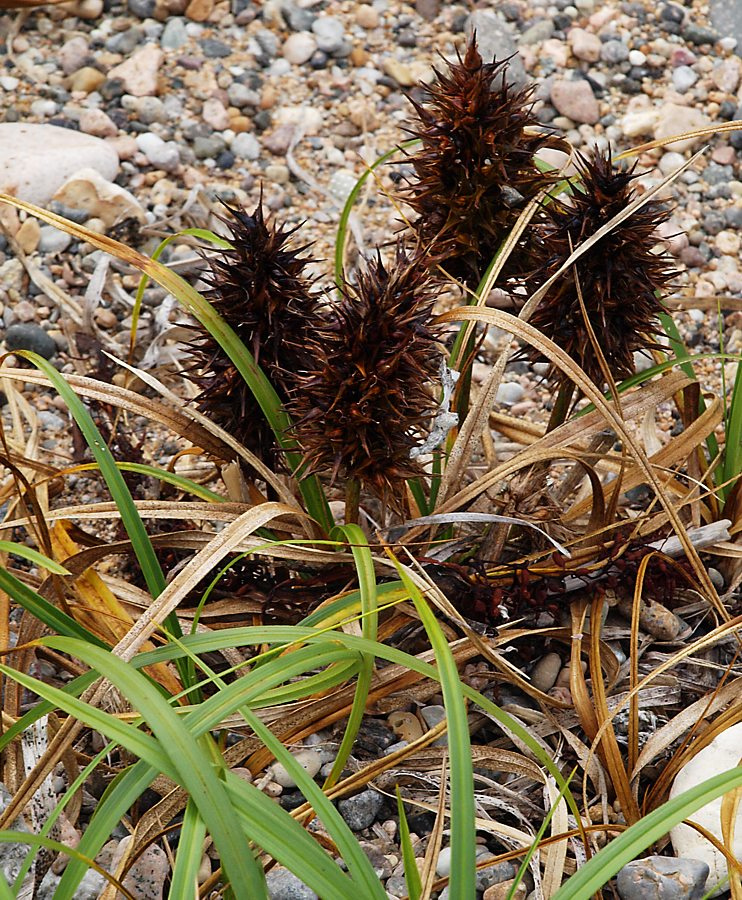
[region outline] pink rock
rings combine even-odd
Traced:
[[[723,145],[715,148],[712,152],[711,157],[714,162],[723,165],[732,165],[736,159],[736,151],[731,145]]]
[[[65,75],[69,75],[74,73],[84,66],[90,54],[88,43],[84,37],[78,35],[65,42],[59,50],[58,55],[58,61]]]
[[[589,84],[586,80],[566,80],[560,79],[553,82],[551,89],[551,102],[560,114],[569,118],[578,123],[595,124],[600,118],[598,101],[595,97]]]
[[[159,68],[164,58],[164,52],[156,45],[150,42],[119,65],[111,69],[108,74],[109,79],[121,79],[126,92],[134,96],[150,96],[156,94],[158,73]]]
[[[699,110],[695,108],[682,106],[672,103],[665,103],[661,109],[654,131],[654,138],[658,140],[700,129],[710,124],[709,118]],[[694,138],[686,138],[664,145],[679,153],[693,148],[703,139],[695,136]]]
[[[670,58],[672,67],[677,67],[686,65],[690,66],[697,61],[697,57],[688,49],[684,47],[679,47],[673,50]]]
[[[220,100],[215,98],[210,98],[204,102],[201,115],[205,123],[217,131],[223,131],[229,127],[229,120],[226,108]]]
[[[104,111],[100,109],[91,108],[89,109],[83,109],[80,114],[79,123],[81,132],[99,137],[112,137],[118,135],[118,128],[116,125]]]
[[[574,56],[579,59],[590,62],[594,62],[599,61],[602,44],[598,36],[582,28],[573,28],[569,30],[568,39]]]

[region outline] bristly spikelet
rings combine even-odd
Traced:
[[[422,146],[408,157],[414,171],[402,195],[418,216],[411,224],[420,247],[430,250],[449,274],[474,288],[517,220],[524,206],[542,190],[554,184],[553,177],[538,170],[533,159],[535,152],[556,142],[546,135],[527,134],[525,128],[539,125],[531,104],[532,88],[517,88],[506,83],[508,60],[484,64],[473,36],[462,61],[450,64],[448,74],[437,71],[435,82],[422,88],[424,98],[421,103],[410,98],[420,121],[405,130],[422,141]],[[519,275],[530,268],[527,235],[509,257],[503,276]]]
[[[301,255],[306,247],[291,247],[289,241],[295,230],[266,224],[260,202],[252,214],[228,207],[234,219],[224,221],[229,227],[231,248],[209,257],[210,270],[204,278],[209,287],[204,296],[235,331],[265,373],[283,402],[287,401],[292,391],[296,374],[306,367],[307,354],[305,337],[314,321],[318,305],[317,297],[310,293],[310,282],[302,272],[311,259]],[[212,336],[199,327],[200,335],[189,345],[194,361],[189,377],[202,389],[196,400],[199,409],[267,463],[274,463],[275,439],[252,393],[233,364]]]
[[[578,295],[578,283],[592,328],[613,377],[620,381],[634,372],[633,353],[639,349],[652,347],[658,331],[657,315],[663,311],[662,298],[675,274],[668,254],[652,252],[657,243],[656,228],[669,218],[669,211],[657,201],[649,201],[586,252],[569,270],[559,277],[530,318],[530,323],[568,353],[597,385],[604,385],[605,378],[587,330]],[[544,261],[538,280],[542,285],[564,262],[574,249],[629,205],[636,195],[632,185],[634,172],[615,168],[609,151],[594,151],[590,158],[578,158],[577,163],[582,180],[568,201],[551,203],[547,208],[550,221],[542,233]],[[565,377],[553,369],[549,375],[554,382],[562,383]],[[532,359],[541,359],[535,351],[529,353]]]
[[[393,264],[388,269],[378,254],[359,271],[355,287],[347,286],[311,342],[314,362],[289,407],[309,471],[320,472],[334,480],[339,475],[357,480],[393,506],[400,504],[399,480],[421,474],[420,466],[410,458],[410,451],[422,443],[436,405],[431,384],[437,380],[441,358],[435,329],[429,321],[436,287],[429,277],[426,262],[410,257],[398,248]]]

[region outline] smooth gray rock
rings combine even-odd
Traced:
[[[34,323],[19,323],[9,327],[5,335],[5,346],[8,351],[25,350],[34,352],[46,359],[51,359],[57,352],[56,344],[44,329]]]
[[[374,790],[368,789],[354,796],[338,801],[338,808],[342,816],[350,828],[357,832],[369,827],[373,824],[384,802],[383,797]]]
[[[185,21],[179,17],[174,17],[167,20],[160,38],[160,45],[163,50],[177,50],[185,44],[188,38]]]
[[[617,877],[617,889],[622,900],[700,900],[704,893],[704,888],[709,872],[709,866],[704,862],[692,859],[679,859],[660,856],[651,856],[644,859],[632,861],[620,870]]]
[[[318,895],[289,870],[282,867],[276,867],[267,874],[266,879],[269,897],[273,900],[319,900]]]
[[[719,34],[736,39],[737,43],[735,50],[736,55],[742,55],[742,0],[711,0],[709,9],[711,25]]]
[[[485,62],[491,62],[494,58],[499,62],[511,56],[505,77],[508,83],[513,83],[520,86],[529,83],[522,60],[517,54],[517,46],[515,37],[509,24],[502,16],[495,12],[484,9],[479,9],[471,13],[466,22],[465,31],[468,40],[475,31],[480,54]],[[493,84],[497,86],[497,81]]]

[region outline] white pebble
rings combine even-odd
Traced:
[[[641,66],[645,64],[647,57],[642,51],[638,50],[631,50],[628,59],[629,63],[633,66]]]
[[[685,158],[683,154],[671,151],[663,154],[663,155],[659,162],[658,167],[661,173],[666,176],[677,170],[681,166],[686,162]]]
[[[306,32],[297,32],[289,36],[284,43],[282,51],[284,58],[290,63],[294,65],[300,65],[306,63],[317,49],[317,43],[314,37],[310,34]]]
[[[319,753],[313,749],[303,749],[294,754],[294,758],[304,769],[311,778],[314,778],[320,770],[321,764],[321,758]],[[275,762],[271,768],[271,777],[278,784],[285,788],[295,787],[296,783],[293,777],[280,762]]]
[[[497,403],[507,406],[511,406],[521,400],[525,393],[524,389],[518,382],[504,382],[499,385],[496,396]]]

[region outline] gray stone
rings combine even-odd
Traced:
[[[334,16],[322,16],[314,20],[312,26],[312,30],[316,39],[318,49],[330,55],[337,53],[344,46],[345,33],[342,21]]]
[[[166,23],[160,39],[160,44],[163,50],[176,50],[181,48],[187,41],[188,37],[184,20],[179,17],[172,17]]]
[[[617,64],[628,60],[629,50],[628,46],[619,40],[609,40],[602,45],[601,52],[601,59],[610,64]]]
[[[356,795],[338,801],[338,808],[343,818],[351,829],[357,832],[369,827],[373,824],[384,802],[383,797],[374,790],[368,789]]]
[[[75,900],[98,900],[105,883],[104,876],[89,868],[75,890],[74,896]],[[52,869],[49,869],[34,895],[35,900],[53,900],[57,895],[57,889],[62,876],[54,873]]]
[[[139,18],[142,19],[150,18],[153,14],[155,9],[155,0],[128,0],[128,11]]]
[[[507,21],[499,14],[490,10],[480,9],[471,13],[465,24],[465,32],[468,39],[475,31],[479,50],[484,62],[490,62],[494,59],[501,60],[511,56],[505,76],[507,81],[520,85],[528,84],[528,80],[522,60],[517,54],[517,46],[513,32]]]
[[[72,240],[70,235],[52,226],[45,225],[40,228],[40,238],[38,248],[41,253],[55,253],[62,252],[68,248]]]
[[[269,59],[273,59],[277,56],[279,48],[279,39],[273,32],[267,29],[260,29],[255,35],[255,39],[263,52]]]
[[[317,16],[308,9],[301,8],[296,6],[292,3],[285,3],[282,10],[284,18],[290,29],[295,32],[306,31],[310,31]]]
[[[622,900],[700,900],[704,893],[704,886],[709,873],[709,866],[704,862],[692,859],[678,859],[659,856],[651,856],[644,859],[632,861],[620,870],[617,877],[617,889]]]
[[[672,74],[672,80],[674,88],[679,92],[683,93],[690,89],[695,84],[699,77],[698,75],[691,67],[683,65],[673,69]]]
[[[543,19],[524,31],[520,37],[520,44],[527,45],[541,42],[552,37],[555,29],[553,21],[549,19]]]
[[[226,147],[226,143],[222,137],[218,135],[212,135],[210,136],[200,136],[196,137],[193,143],[193,150],[197,159],[216,158]]]
[[[259,158],[261,150],[258,139],[251,133],[244,132],[236,135],[232,142],[230,149],[237,158],[254,161]]]
[[[242,109],[247,106],[259,107],[260,101],[260,95],[254,90],[242,83],[238,82],[234,82],[227,90],[227,95],[229,103],[236,108]]]
[[[683,27],[682,35],[685,40],[696,45],[713,44],[721,37],[715,28],[709,28],[690,21]]]
[[[113,180],[118,172],[119,160],[114,148],[102,139],[64,128],[46,124],[2,123],[0,127],[0,190],[40,206],[46,206],[56,192],[72,174],[83,168],[93,168],[108,180]]]
[[[742,55],[742,0],[710,0],[709,12],[711,25],[720,34],[736,39],[737,43],[735,50],[736,55]]]
[[[122,32],[115,34],[105,42],[105,47],[108,51],[126,56],[132,52],[142,40],[144,36],[143,29],[139,26],[135,26]]]
[[[9,327],[5,335],[5,346],[8,351],[25,350],[34,352],[46,359],[51,359],[57,352],[56,344],[43,328],[33,323],[19,323]]]
[[[266,879],[269,897],[273,900],[319,900],[318,895],[289,870],[282,867],[276,867],[267,874]]]
[[[490,887],[496,884],[500,884],[508,881],[514,877],[516,873],[516,868],[507,860],[477,871],[476,878],[476,890],[481,892],[485,891]],[[496,857],[485,848],[484,852],[478,851],[476,858],[478,863],[488,859],[492,859]]]
[[[204,54],[207,58],[215,59],[220,58],[226,58],[232,54],[233,48],[224,42],[214,38],[202,38],[199,43]]]

